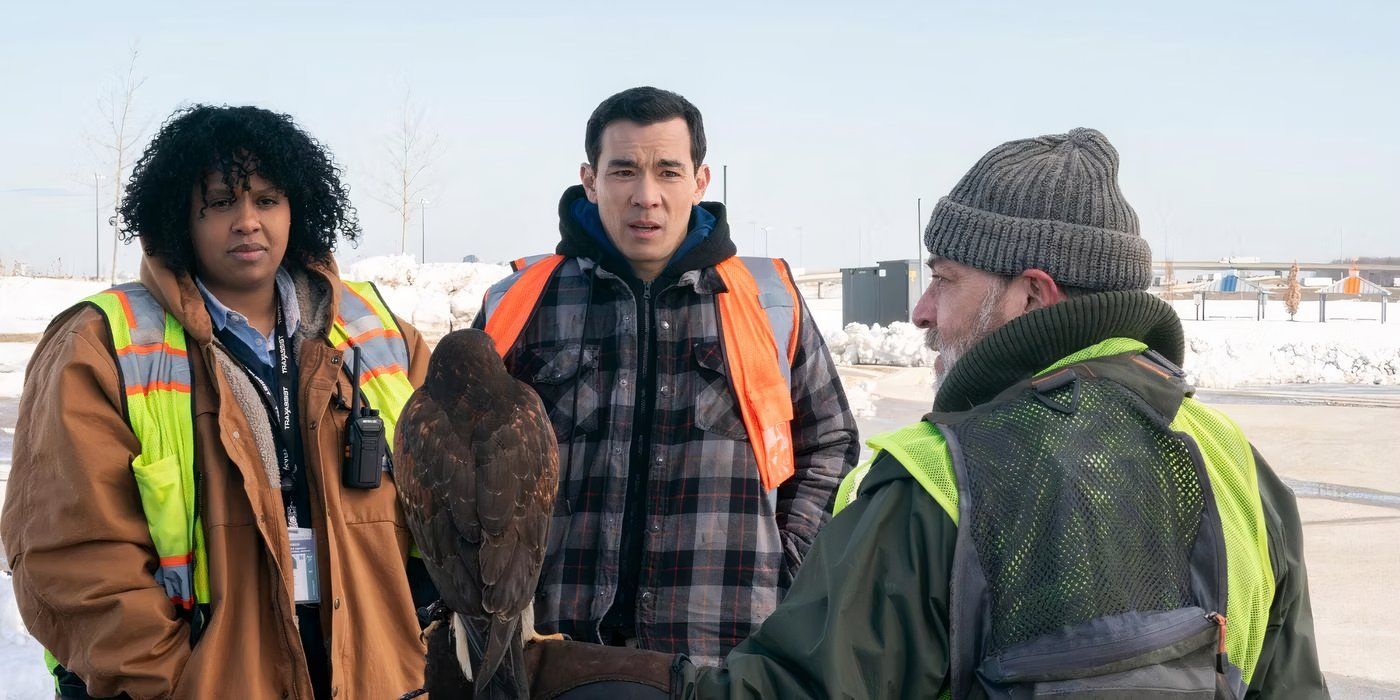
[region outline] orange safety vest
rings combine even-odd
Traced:
[[[791,367],[797,347],[801,318],[800,300],[786,263],[776,258],[742,258],[734,256],[715,266],[727,289],[717,295],[727,370],[758,466],[764,489],[772,490],[796,473],[790,425],[793,415],[791,392]],[[497,351],[503,358],[514,346],[536,310],[549,281],[568,258],[559,254],[518,259],[511,264],[515,273],[489,290],[482,311],[488,315],[484,330],[494,339]]]

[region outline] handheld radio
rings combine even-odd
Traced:
[[[347,488],[372,489],[380,486],[381,476],[387,457],[386,431],[383,419],[378,415],[378,411],[366,405],[362,406],[359,380],[361,373],[361,359],[360,348],[352,346],[353,366],[352,373],[352,394],[350,412],[345,431],[346,439],[343,469],[343,485]]]

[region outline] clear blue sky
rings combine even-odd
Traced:
[[[704,111],[715,177],[709,199],[721,199],[721,165],[728,165],[731,221],[742,252],[755,252],[755,227],[771,227],[771,252],[812,268],[914,256],[917,239],[916,198],[923,197],[924,216],[983,152],[1003,141],[1090,125],[1106,133],[1122,154],[1122,188],[1141,216],[1145,234],[1159,257],[1168,238],[1172,258],[1236,255],[1311,259],[1358,255],[1400,255],[1400,96],[1400,2],[1228,3],[1007,3],[710,3],[534,2],[520,8],[472,9],[485,3],[357,3],[31,2],[9,6],[0,25],[0,71],[5,96],[0,114],[0,259],[90,274],[93,264],[92,171],[107,171],[82,138],[102,127],[96,98],[112,84],[134,39],[140,42],[138,113],[150,132],[178,105],[194,102],[254,104],[287,112],[331,148],[346,173],[366,234],[358,250],[342,245],[342,261],[398,250],[397,215],[367,195],[389,167],[381,153],[408,84],[446,147],[434,171],[426,225],[430,260],[454,260],[469,252],[491,261],[551,250],[557,237],[556,202],[564,187],[577,183],[585,119],[599,100],[625,87],[649,83],[685,94]],[[135,251],[125,250],[120,265],[134,271]]]

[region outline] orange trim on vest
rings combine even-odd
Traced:
[[[113,289],[109,292],[119,299],[119,301],[126,318],[128,330],[136,328],[136,323],[133,311],[130,304],[129,298],[125,292]]]
[[[162,557],[158,560],[161,566],[179,566],[189,564],[193,559],[193,552],[184,554]]]
[[[484,331],[493,338],[498,354],[503,358],[515,344],[534,311],[552,274],[565,260],[564,256],[555,254],[542,259],[524,270],[503,296],[497,307],[489,314]],[[523,265],[524,257],[516,262]]]
[[[131,354],[141,355],[162,352],[178,357],[183,357],[187,356],[186,350],[175,348],[163,342],[143,345],[132,344],[118,350],[117,353],[120,356]]]
[[[347,338],[336,345],[337,349],[343,349],[350,345],[358,345],[368,341],[379,337],[394,338],[403,338],[397,329],[387,328],[381,326],[370,330],[352,338]],[[346,326],[344,319],[337,315],[337,320],[343,328]]]
[[[188,393],[192,390],[189,385],[177,382],[156,381],[143,385],[135,385],[126,387],[126,395],[142,395],[159,391],[172,391],[182,393]]]
[[[757,283],[739,259],[731,257],[715,266],[728,290],[717,295],[727,368],[751,445],[755,453],[763,486],[766,491],[776,487],[795,474],[790,422],[793,417],[790,388],[782,376],[773,350],[778,347],[760,301]]]
[[[361,383],[367,383],[371,380],[384,375],[406,372],[403,368],[396,363],[385,366],[372,368],[361,373],[360,378]]]
[[[790,422],[793,416],[790,387],[782,375],[775,352],[778,345],[759,299],[757,282],[738,257],[732,257],[715,266],[729,291],[716,295],[723,333],[724,351],[731,382],[766,491],[776,487],[796,473]],[[515,344],[532,316],[550,278],[565,258],[557,254],[545,258],[526,268],[504,294],[499,304],[487,319],[485,330],[493,339],[498,353],[504,358]],[[794,301],[794,326],[786,347],[790,365],[796,351],[800,317],[800,304],[788,272],[781,261],[774,259],[773,263]]]

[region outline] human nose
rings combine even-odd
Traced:
[[[934,327],[936,316],[936,286],[931,281],[916,303],[912,313],[912,321],[917,328],[928,329]]]
[[[633,193],[632,201],[633,205],[645,209],[654,208],[661,205],[660,186],[650,177],[642,177]]]
[[[246,235],[260,231],[261,225],[258,209],[251,196],[245,196],[239,198],[235,206],[234,232]]]

